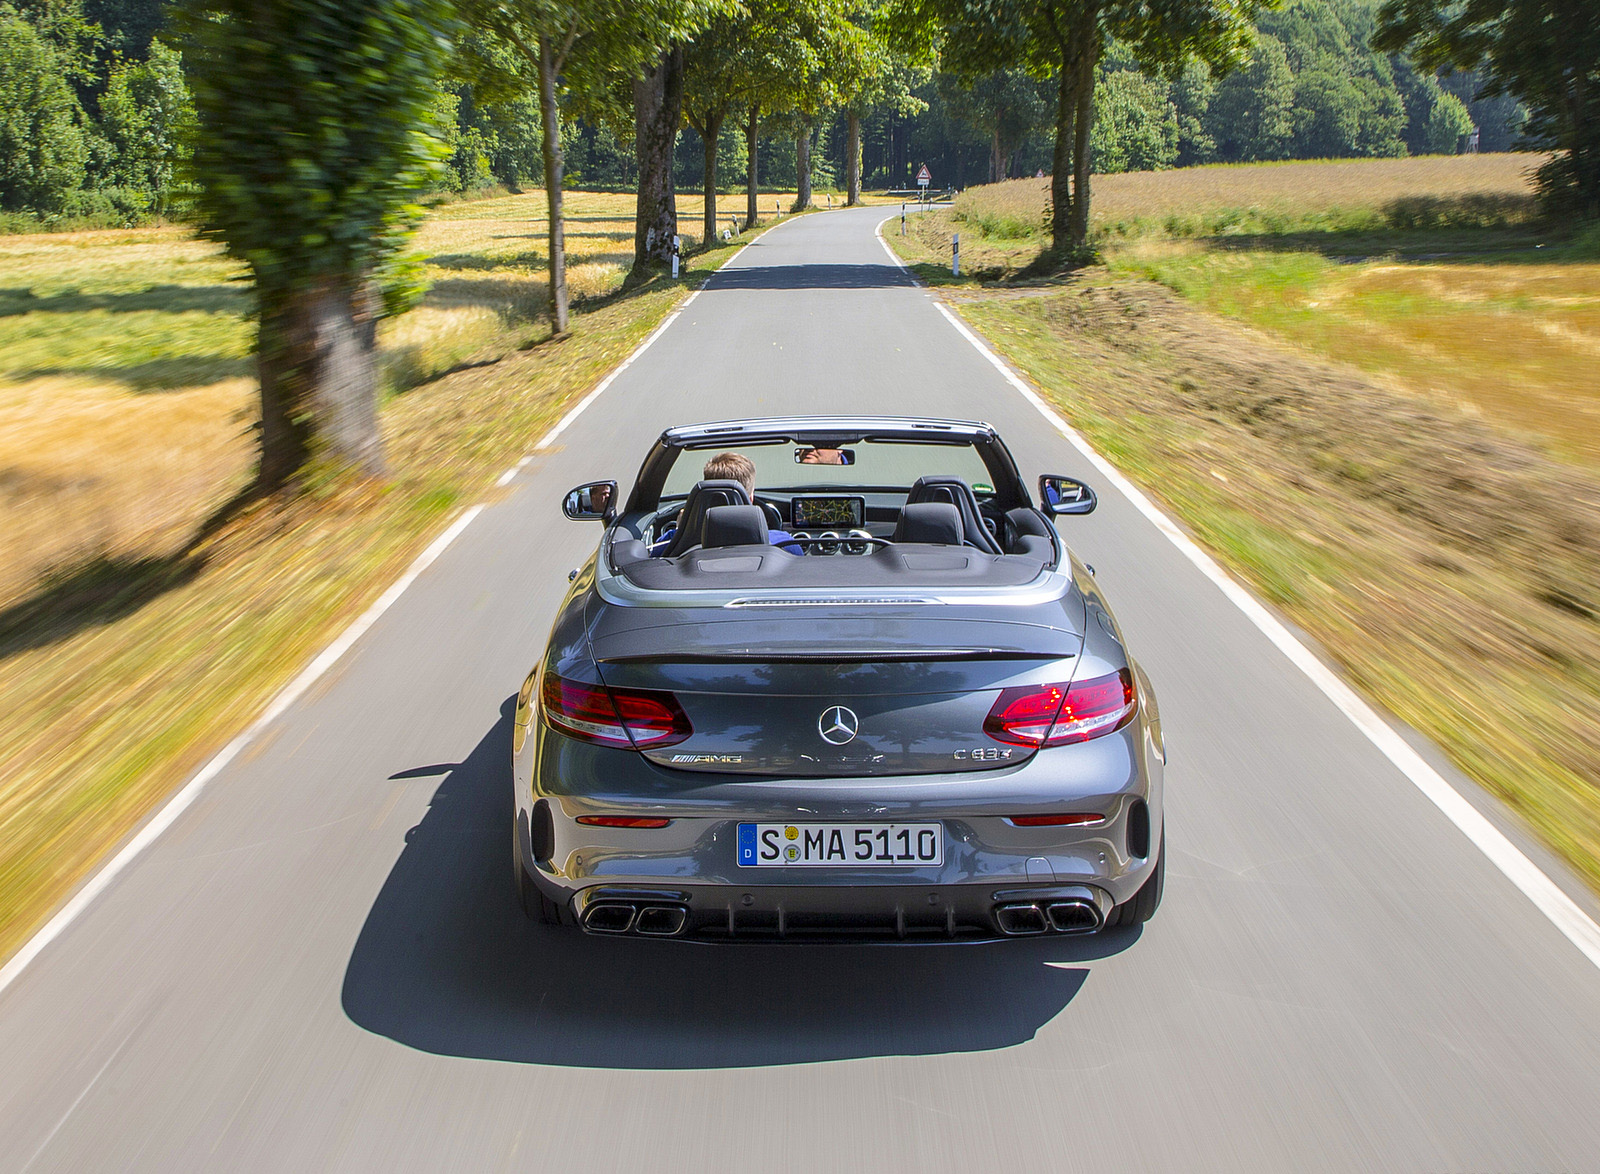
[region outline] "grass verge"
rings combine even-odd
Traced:
[[[85,876],[187,776],[249,720],[284,683],[404,569],[458,507],[484,497],[501,471],[523,454],[577,396],[584,394],[701,281],[754,235],[690,258],[685,282],[655,281],[577,307],[569,337],[506,353],[494,363],[456,372],[389,401],[381,419],[393,475],[381,485],[333,479],[313,492],[257,502],[218,525],[201,526],[173,553],[92,559],[44,582],[36,591],[0,612],[0,692],[7,700],[0,747],[0,956],[9,956]]]
[[[1097,267],[1053,279],[1061,288],[962,288],[947,295],[967,320],[1016,364],[1097,447],[1162,501],[1229,568],[1319,641],[1363,692],[1435,741],[1465,771],[1502,798],[1600,890],[1600,530],[1600,478],[1516,441],[1468,412],[1393,389],[1190,307],[1165,288]],[[916,257],[917,241],[891,237],[904,254]]]

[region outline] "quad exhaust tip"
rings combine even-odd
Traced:
[[[1048,933],[1079,934],[1096,932],[1104,926],[1110,903],[1109,895],[1086,886],[1072,886],[1035,894],[1017,890],[993,894],[997,902],[992,911],[995,925],[1007,936],[1022,936]]]
[[[591,903],[583,912],[583,927],[591,933],[617,935],[633,933],[646,936],[670,937],[680,934],[687,924],[687,909],[680,905],[639,904],[612,900],[602,900]]]

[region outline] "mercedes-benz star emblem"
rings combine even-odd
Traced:
[[[859,729],[859,719],[853,711],[843,706],[833,706],[823,712],[818,721],[819,733],[824,740],[833,745],[841,746],[850,742],[856,737]]]

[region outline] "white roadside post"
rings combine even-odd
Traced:
[[[952,272],[953,276],[960,277],[960,262],[959,233],[952,234]]]
[[[904,236],[906,231],[906,204],[903,200],[900,216],[900,235]]]
[[[672,279],[676,280],[679,276],[680,254],[680,237],[675,234],[673,240],[671,267],[671,273]]]

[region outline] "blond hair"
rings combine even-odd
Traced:
[[[715,456],[706,462],[703,472],[704,480],[734,480],[744,487],[748,499],[754,503],[756,469],[752,461],[741,454],[733,452],[725,452]]]

